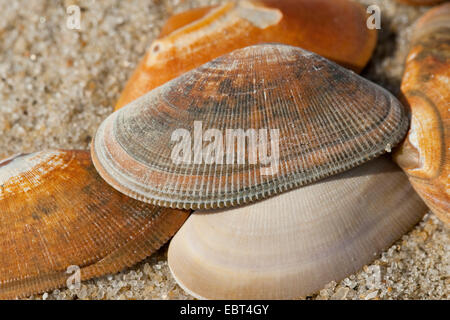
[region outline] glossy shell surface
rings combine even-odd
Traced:
[[[399,149],[395,154],[395,158],[398,163],[405,171],[414,187],[434,213],[438,215],[446,224],[450,226],[450,182],[449,178],[450,152],[450,114],[449,110],[450,96],[450,2],[430,10],[419,20],[415,28],[411,51],[408,56],[401,87],[401,100],[411,109],[411,126],[406,139]]]
[[[291,299],[309,295],[319,290],[331,281],[338,281],[357,271],[375,259],[381,250],[385,249],[416,224],[428,209],[410,185],[404,173],[390,160],[383,156],[346,172],[298,189],[244,207],[193,213],[172,240],[169,247],[168,259],[171,272],[181,287],[197,298],[218,299]]]
[[[273,44],[267,44],[244,48],[210,62],[154,90],[108,117],[99,128],[92,146],[93,161],[101,176],[116,189],[134,198],[164,207],[201,209],[239,205],[264,198],[326,177],[359,165],[391,149],[404,137],[408,126],[408,119],[403,106],[386,90],[315,54],[295,47]],[[228,129],[240,130],[244,133],[257,133],[259,140],[232,137],[232,141],[228,139]],[[190,144],[182,153],[183,161],[175,157],[182,142]],[[189,137],[179,143],[173,135],[180,130]],[[247,148],[238,150],[239,140]],[[205,138],[209,129],[214,138]],[[216,153],[207,150],[223,150]]]
[[[57,150],[17,156],[0,162],[0,299],[17,298],[67,285],[67,280],[79,270],[80,280],[117,272],[140,261],[154,252],[170,238],[184,222],[188,215],[186,211],[165,209],[149,205],[124,196],[105,183],[96,172],[88,151],[70,151]],[[74,278],[68,284],[76,284]]]
[[[217,7],[198,8],[172,17],[163,29],[160,38],[154,41],[127,84],[116,106],[118,109],[153,89],[182,74],[233,50],[261,43],[276,42],[300,47],[321,55],[358,72],[366,65],[376,45],[377,31],[366,27],[367,12],[363,6],[353,1],[343,0],[265,0],[261,1],[251,1],[229,2]]]

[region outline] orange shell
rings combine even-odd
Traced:
[[[378,253],[389,246],[417,223],[427,211],[426,206],[415,192],[402,171],[387,157],[381,157],[341,174],[251,205],[227,210],[217,210],[192,214],[171,241],[168,253],[169,268],[179,285],[194,297],[210,299],[291,299],[312,294],[322,288],[331,281],[338,281],[361,269],[363,265],[372,262]]]
[[[183,27],[197,20],[203,18],[207,14],[213,9],[217,6],[211,6],[205,7],[196,8],[180,13],[170,16],[162,28],[160,34],[158,38],[162,38],[168,35],[174,31]]]
[[[96,172],[87,151],[49,151],[26,155],[20,155],[0,162],[0,299],[16,298],[64,286],[71,275],[66,273],[68,267],[74,265],[80,268],[81,281],[110,273],[115,273],[140,261],[154,252],[162,245],[181,227],[188,215],[185,211],[164,209],[145,204],[122,195],[107,185]]]
[[[219,7],[197,9],[173,17],[163,29],[162,36],[154,42],[128,82],[116,106],[116,110],[120,108],[151,90],[184,73],[233,50],[260,43],[275,42],[301,47],[323,56],[355,71],[360,72],[370,58],[375,47],[377,35],[376,30],[371,30],[366,27],[366,12],[362,5],[347,0],[265,0],[258,2],[227,3]]]
[[[412,48],[408,56],[401,87],[402,100],[411,110],[411,126],[407,138],[395,154],[395,159],[408,175],[413,186],[433,212],[437,215],[449,226],[450,223],[449,170],[450,148],[450,129],[449,114],[450,90],[450,2],[433,9],[426,13],[418,22],[415,28],[415,35]]]

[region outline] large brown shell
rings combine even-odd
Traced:
[[[276,42],[300,47],[321,55],[358,72],[365,66],[371,56],[376,44],[377,31],[366,28],[366,9],[356,2],[345,0],[264,0],[260,1],[250,1],[230,2],[215,8],[207,7],[186,12],[171,18],[163,29],[161,37],[152,43],[147,53],[128,82],[115,108],[120,108],[151,90],[184,73],[233,50],[261,43]]]
[[[158,208],[126,197],[106,184],[96,172],[88,151],[65,151],[59,150],[22,155],[0,162],[0,299],[20,297],[64,286],[71,275],[66,273],[69,266],[79,266],[82,280],[119,271],[140,261],[154,252],[172,236],[184,222],[188,215],[185,211]]]
[[[349,169],[388,151],[404,137],[408,124],[406,112],[401,104],[387,91],[350,71],[310,52],[294,47],[276,44],[264,44],[237,50],[202,66],[154,90],[108,117],[101,125],[92,144],[93,161],[101,176],[116,189],[134,198],[165,207],[202,209],[237,205],[267,197]],[[223,163],[195,164],[195,158],[201,154],[201,144],[192,143],[193,149],[191,163],[175,163],[171,155],[176,142],[172,141],[172,134],[179,129],[185,129],[192,138],[196,121],[201,123],[204,130],[215,128],[225,135],[227,129],[279,130],[279,167],[272,167],[274,171],[267,173],[260,157],[255,165],[245,151],[244,164],[226,163],[224,156]],[[261,144],[270,150],[270,143],[276,141],[271,130],[268,141]]]
[[[181,287],[197,298],[220,299],[290,299],[308,295],[318,291],[331,281],[338,281],[357,271],[375,259],[377,255],[415,225],[428,210],[426,206],[410,185],[404,173],[389,159],[381,157],[341,174],[251,205],[232,209],[193,213],[172,240],[169,247],[168,258],[170,270]]]
[[[433,9],[426,13],[418,22],[415,28],[412,48],[407,58],[406,67],[401,86],[401,98],[411,111],[411,126],[407,138],[395,154],[395,158],[398,163],[405,171],[414,187],[434,213],[440,217],[446,224],[450,226],[450,190],[449,186],[450,144],[450,114],[449,110],[450,96],[450,2]]]

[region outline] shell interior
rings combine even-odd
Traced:
[[[184,222],[188,215],[185,211],[160,208],[131,199],[118,192],[105,183],[95,171],[88,151],[71,151],[55,150],[17,156],[0,162],[0,298],[4,299],[21,297],[67,285],[77,269],[81,280],[117,272],[138,262],[154,252],[170,238]]]
[[[289,299],[303,297],[318,291],[331,281],[338,281],[355,272],[376,258],[380,251],[386,248],[418,222],[427,209],[412,188],[403,172],[389,159],[381,157],[349,171],[251,205],[231,209],[194,212],[171,241],[168,254],[169,267],[177,282],[188,292],[198,298],[215,299]]]

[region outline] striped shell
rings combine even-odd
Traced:
[[[116,189],[134,198],[164,207],[201,209],[239,205],[291,189],[349,169],[388,151],[404,137],[409,123],[404,108],[392,95],[382,88],[335,64],[311,52],[285,45],[267,44],[240,49],[204,65],[154,90],[108,117],[101,125],[92,144],[93,161],[101,176]],[[233,161],[234,143],[223,143],[223,151],[228,150],[226,157],[211,151],[226,139],[212,138],[216,133],[226,135],[229,129],[240,129],[248,133],[258,133],[259,141],[251,140],[241,158],[238,153]],[[183,141],[192,143],[191,148],[178,154],[189,157],[181,160],[173,157]],[[199,123],[206,134],[211,134],[210,143],[201,143]],[[190,136],[178,143],[173,137],[181,131]]]
[[[416,224],[427,210],[425,205],[414,191],[403,172],[389,159],[381,157],[344,173],[248,206],[219,211],[195,212],[187,220],[171,241],[168,254],[169,268],[180,286],[197,298],[220,299],[290,299],[308,295],[318,291],[331,281],[338,281],[359,270],[366,264],[374,260],[376,256]]]
[[[395,155],[396,162],[404,169],[415,189],[434,213],[440,217],[446,224],[450,226],[450,189],[449,185],[450,145],[450,114],[449,110],[450,96],[450,2],[433,9],[426,13],[418,22],[415,28],[414,37],[411,50],[408,56],[401,87],[402,100],[411,110],[411,126],[406,139]]]
[[[195,9],[172,17],[163,29],[160,38],[154,41],[127,84],[116,106],[118,109],[153,89],[182,74],[233,50],[261,43],[276,42],[301,47],[321,55],[358,72],[365,66],[371,56],[376,44],[377,30],[366,28],[366,9],[356,2],[344,0],[263,0],[261,1],[250,1],[230,2],[214,8],[210,7]]]
[[[96,173],[88,151],[67,151],[57,150],[17,156],[0,162],[0,299],[16,298],[64,286],[71,274],[65,273],[70,266],[78,266],[82,280],[120,271],[140,261],[154,252],[176,232],[188,216],[187,212],[160,208],[131,199],[119,193],[105,183]]]

